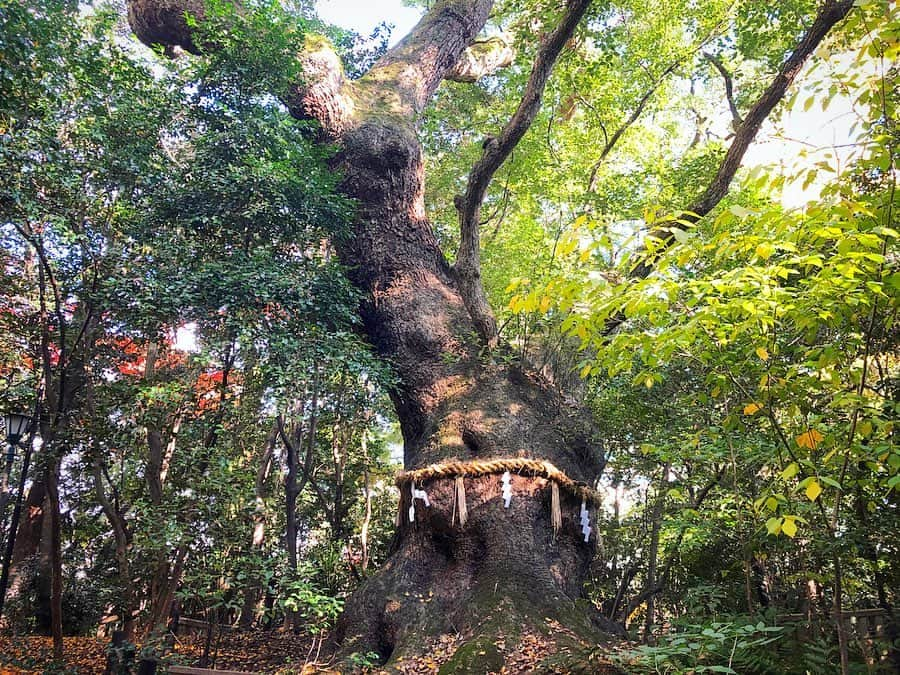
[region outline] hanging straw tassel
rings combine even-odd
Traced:
[[[455,486],[460,526],[465,526],[467,519],[467,508],[464,481],[463,476],[457,476],[455,480]]]
[[[560,505],[559,487],[556,481],[551,481],[551,523],[553,528],[554,536],[558,534],[562,524],[562,517]]]

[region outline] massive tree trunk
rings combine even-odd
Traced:
[[[359,201],[360,216],[354,238],[342,245],[341,254],[352,269],[353,281],[368,293],[362,316],[368,333],[377,350],[395,364],[402,385],[392,393],[404,437],[404,464],[408,470],[451,460],[528,457],[548,460],[576,480],[593,481],[602,466],[602,452],[589,436],[588,413],[570,408],[538,377],[517,366],[495,362],[482,354],[475,326],[426,219],[422,203],[423,176],[421,147],[412,126],[401,118],[371,116],[342,137],[341,169],[345,177],[342,189]],[[402,508],[398,547],[386,565],[350,601],[340,627],[348,651],[377,651],[384,657],[413,654],[428,647],[428,636],[483,627],[486,647],[491,645],[504,611],[509,626],[543,624],[548,617],[570,625],[559,613],[569,613],[580,592],[595,543],[583,543],[576,517],[580,504],[563,497],[564,527],[554,541],[550,518],[550,490],[544,478],[513,477],[514,496],[509,510],[502,507],[500,475],[467,479],[468,523],[453,525],[454,481],[448,478],[425,484],[432,506],[418,509],[414,524]]]
[[[508,458],[532,458],[549,461],[575,481],[591,484],[605,465],[586,410],[565,402],[539,375],[484,348],[496,338],[479,279],[477,211],[487,181],[532,120],[554,56],[543,56],[568,41],[561,29],[546,38],[519,110],[499,138],[488,144],[460,206],[464,243],[457,268],[449,266],[426,217],[423,199],[423,157],[416,126],[426,102],[483,27],[493,3],[489,0],[438,0],[408,36],[381,58],[361,80],[345,82],[337,56],[322,42],[312,40],[303,56],[304,78],[283,98],[295,116],[319,121],[324,139],[339,146],[334,167],[343,175],[341,190],[357,202],[357,215],[352,235],[337,243],[340,255],[366,299],[360,311],[371,342],[395,367],[400,383],[392,395],[404,437],[404,464],[409,471],[440,462]],[[464,479],[469,517],[463,526],[456,521],[454,477],[434,479],[421,486],[430,494],[430,508],[417,499],[414,522],[409,522],[407,485],[395,549],[389,561],[350,599],[338,631],[343,653],[376,651],[392,664],[428,651],[441,633],[460,634],[469,642],[454,655],[457,672],[498,671],[505,657],[494,643],[501,634],[509,638],[507,651],[515,651],[516,635],[538,631],[558,643],[602,635],[586,612],[575,609],[596,543],[583,540],[579,519],[580,500],[564,491],[561,499],[562,527],[556,536],[551,523],[551,488],[546,478],[514,475],[512,505],[504,509],[499,474]],[[129,18],[140,40],[195,49],[181,14],[200,8],[199,0],[129,0]],[[569,0],[560,27],[573,28],[589,3]]]
[[[295,115],[317,118],[327,139],[340,147],[335,167],[344,176],[340,188],[358,204],[354,235],[338,243],[339,254],[367,299],[361,310],[368,336],[381,355],[393,362],[401,383],[392,394],[403,432],[405,468],[414,469],[444,461],[520,457],[548,460],[575,480],[591,483],[604,465],[600,447],[590,435],[589,414],[564,402],[541,378],[517,365],[485,355],[455,275],[440,248],[425,214],[423,151],[416,132],[417,116],[443,77],[482,28],[492,2],[440,2],[404,41],[385,55],[363,79],[345,83],[336,56],[323,46],[305,55],[308,87],[297,87],[288,100]],[[487,647],[467,655],[503,660],[491,643],[499,632],[550,631],[547,621],[556,621],[583,634],[594,632],[584,614],[574,611],[596,543],[584,543],[578,518],[580,500],[562,492],[563,527],[556,537],[550,522],[550,486],[545,478],[513,476],[513,503],[504,510],[499,474],[467,479],[468,520],[464,527],[453,523],[454,479],[438,479],[424,486],[431,498],[431,508],[418,509],[415,523],[402,517],[396,549],[387,564],[351,598],[338,630],[344,653],[376,651],[385,659],[409,658],[429,648],[429,640],[449,631],[482,640]],[[129,9],[137,35],[149,42],[180,33],[177,28],[146,30],[151,19],[179,16],[152,12],[153,0],[134,0]],[[571,639],[567,634],[554,632],[556,640]]]

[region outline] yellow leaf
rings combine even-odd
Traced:
[[[799,465],[795,462],[793,462],[782,472],[781,477],[785,480],[789,480],[795,476],[799,471]]]
[[[757,256],[763,260],[767,260],[774,253],[774,248],[771,244],[767,243],[762,243],[756,247],[755,251]]]
[[[754,414],[761,409],[760,405],[754,402],[746,405],[743,411],[744,414],[750,416]]]
[[[771,511],[776,511],[778,504],[778,500],[774,497],[770,496],[765,503],[767,508]]]
[[[788,536],[792,538],[796,535],[797,530],[797,526],[795,520],[789,517],[786,517],[782,525],[782,532]]]
[[[583,379],[587,377],[590,373],[591,369],[591,364],[587,364],[581,369],[580,373],[580,377]]]
[[[654,380],[652,376],[647,376],[644,381],[644,383],[645,387],[649,389],[653,387],[654,383]]]
[[[721,393],[721,391],[720,387],[716,386],[710,393],[711,397],[714,398],[718,398]]]
[[[824,438],[824,437],[818,430],[810,429],[795,438],[798,446],[810,449],[815,449]]]
[[[556,251],[559,256],[567,256],[575,250],[578,244],[578,240],[571,236],[566,236],[558,243]]]
[[[864,438],[866,438],[871,435],[873,428],[871,421],[866,420],[859,424],[858,430],[860,435]]]
[[[780,533],[782,528],[782,519],[778,517],[770,517],[766,522],[766,528],[769,534],[776,535]]]
[[[551,298],[545,295],[541,298],[540,305],[540,309],[541,313],[546,314],[550,307],[551,303]]]
[[[815,501],[822,491],[822,489],[817,480],[812,480],[807,486],[805,493],[807,497],[810,501]]]
[[[763,374],[761,378],[760,377],[759,388],[761,389],[766,387],[769,381],[769,377],[768,374]]]
[[[759,358],[763,361],[768,361],[769,355],[767,349],[763,347],[758,347],[755,351]]]

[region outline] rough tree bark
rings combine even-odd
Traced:
[[[343,175],[341,190],[357,202],[353,235],[337,243],[340,255],[366,299],[360,310],[367,333],[375,348],[393,363],[401,382],[392,395],[403,433],[405,468],[417,469],[437,461],[525,457],[549,460],[573,479],[592,484],[604,466],[603,452],[591,429],[589,412],[566,403],[541,377],[521,366],[486,355],[482,345],[495,339],[477,268],[477,232],[468,232],[459,269],[450,267],[426,218],[423,199],[424,159],[416,129],[421,112],[442,79],[453,69],[486,22],[492,0],[437,0],[413,31],[382,57],[362,79],[345,81],[336,54],[322,41],[312,41],[301,58],[305,76],[284,99],[295,116],[320,122],[323,138],[339,147],[334,167]],[[424,653],[440,633],[460,633],[466,640],[445,672],[485,672],[499,669],[505,659],[493,642],[500,636],[540,631],[558,644],[578,638],[601,639],[601,630],[577,604],[596,544],[583,542],[577,518],[580,503],[562,493],[563,528],[555,538],[550,520],[550,491],[545,479],[514,476],[511,508],[503,509],[499,476],[465,479],[469,518],[464,528],[452,522],[453,480],[444,479],[425,484],[433,506],[418,508],[415,523],[401,517],[396,547],[389,561],[350,598],[338,630],[342,653],[377,651],[389,665]],[[199,0],[129,0],[129,16],[134,32],[145,42],[194,49],[182,12],[198,10]],[[521,108],[522,115],[485,147],[485,155],[473,174],[483,170],[487,181],[515,144],[540,101],[540,90],[527,90]],[[475,221],[485,183],[475,174],[469,194],[459,200],[462,226]],[[588,3],[568,0],[561,26]],[[542,89],[548,71],[531,74],[533,82]],[[568,630],[547,629],[554,620]],[[554,33],[546,43],[563,37]]]

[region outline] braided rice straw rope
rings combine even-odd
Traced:
[[[475,460],[463,462],[449,462],[430,465],[420,469],[399,472],[394,480],[398,487],[411,483],[420,484],[430,480],[454,477],[475,477],[506,472],[535,477],[542,477],[552,481],[575,496],[598,507],[602,505],[602,496],[585,483],[575,481],[549,462],[541,460],[521,458],[510,458],[491,460]]]

